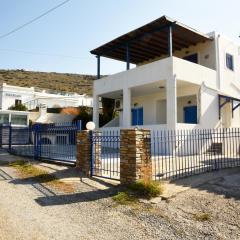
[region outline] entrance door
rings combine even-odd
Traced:
[[[143,125],[143,109],[142,107],[140,108],[136,108],[132,109],[132,125],[134,126],[139,125]]]
[[[197,124],[197,106],[187,106],[189,107],[184,107],[184,123]]]

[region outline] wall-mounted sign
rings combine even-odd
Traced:
[[[6,93],[5,96],[12,97],[21,98],[21,95],[16,94],[12,93]]]

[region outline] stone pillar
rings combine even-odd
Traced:
[[[98,175],[101,176],[101,146],[101,133],[96,131],[92,133],[86,130],[78,132],[77,137],[77,156],[76,167],[78,167],[82,173],[88,177],[90,177],[93,172],[94,175]],[[93,136],[93,140],[90,138]],[[93,167],[92,172],[91,171],[92,166]]]
[[[94,93],[93,100],[93,121],[95,124],[96,128],[99,128],[99,95],[95,95]]]
[[[151,149],[151,139],[150,130],[130,129],[122,129],[120,135],[121,133],[120,154],[120,178],[121,184],[128,184],[134,182],[141,179],[145,181],[152,180],[152,172]]]
[[[81,172],[85,175],[89,177],[91,174],[91,141],[89,133],[89,131],[85,130],[83,131],[79,131],[77,134],[77,156],[76,167],[80,169]]]
[[[94,175],[102,176],[102,167],[101,146],[102,145],[101,132],[99,131],[94,131],[93,143],[92,147],[93,155],[93,162],[94,166],[93,171],[94,171]]]
[[[131,125],[131,89],[127,88],[125,89],[123,89],[123,127],[125,128],[129,128]]]
[[[168,129],[174,130],[176,129],[177,121],[177,98],[176,79],[176,75],[175,75],[171,78],[167,79],[166,84],[166,89],[167,107],[167,125]]]

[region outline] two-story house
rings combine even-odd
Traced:
[[[240,56],[239,47],[230,40],[221,35],[214,33],[204,34],[194,29],[167,17],[164,16],[152,22],[115,39],[90,52],[97,56],[98,70],[98,79],[94,83],[93,120],[98,127],[99,121],[99,102],[101,98],[108,98],[115,99],[116,109],[120,114],[104,127],[125,128],[140,126],[151,129],[187,129],[206,128],[229,127],[240,126]],[[126,71],[99,79],[101,75],[100,69],[101,56],[126,62]],[[130,69],[131,64],[136,64],[135,68]]]

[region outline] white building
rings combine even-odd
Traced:
[[[0,110],[0,125],[8,125],[10,124],[14,126],[27,126],[29,125],[30,113],[31,112],[23,111],[3,110]]]
[[[120,37],[90,52],[96,55],[98,60],[98,78],[100,78],[100,57],[106,57],[127,62],[127,70],[98,80],[94,81],[94,96],[93,119],[97,126],[99,122],[99,101],[101,97],[115,99],[116,107],[119,111],[119,116],[107,124],[105,127],[120,127],[128,128],[136,125],[151,129],[186,129],[228,127],[240,126],[240,55],[239,46],[223,36],[215,33],[204,34],[165,16]],[[136,68],[130,69],[130,64],[136,64]]]
[[[31,87],[32,88],[14,86],[3,83],[0,87],[0,110],[6,110],[10,107],[21,103],[27,106],[28,110],[36,109],[38,107],[42,104],[46,105],[48,108],[65,107],[74,107],[85,106],[92,107],[92,97],[85,95],[81,95],[74,93],[67,93],[59,92],[51,90],[45,90],[37,88]]]

